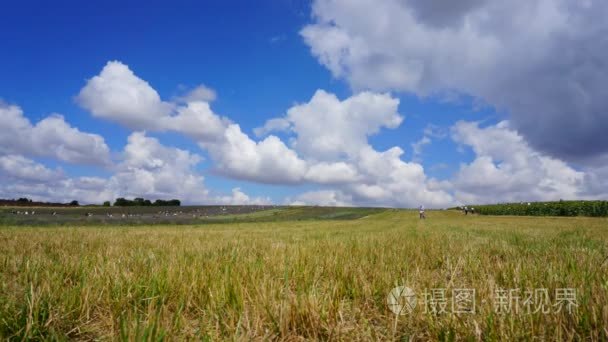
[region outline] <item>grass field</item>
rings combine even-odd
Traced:
[[[0,337],[12,339],[143,339],[264,340],[271,339],[292,340],[311,339],[334,340],[563,340],[608,340],[608,220],[604,218],[580,218],[466,216],[454,211],[428,211],[426,221],[419,220],[415,211],[382,210],[355,215],[335,219],[330,212],[306,216],[306,209],[300,209],[305,221],[281,211],[255,212],[242,221],[188,225],[52,227],[7,226],[0,227]],[[414,289],[418,304],[412,312],[399,317],[389,310],[386,300],[390,290],[400,284]],[[525,291],[545,288],[550,297],[551,312],[527,313],[523,304]],[[453,289],[475,289],[475,313],[452,313]],[[497,313],[497,289],[521,289],[521,300],[507,312]],[[576,290],[576,307],[570,312],[559,310],[557,290],[566,288]],[[424,290],[446,289],[446,302],[433,295],[434,302],[424,302]],[[431,312],[446,303],[446,313]],[[273,221],[260,219],[266,215],[274,217]]]
[[[280,206],[225,206],[218,205],[214,206],[149,207],[142,206],[136,207],[63,207],[59,208],[37,207],[0,207],[0,226],[94,226],[109,225],[113,226],[136,225],[173,225],[219,223],[252,222],[293,221],[328,219],[332,220],[355,219],[387,210],[383,208],[316,207]],[[27,211],[28,215],[23,214]]]

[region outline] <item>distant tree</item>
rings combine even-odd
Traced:
[[[111,202],[109,201],[105,201],[104,203],[103,201],[103,206],[105,207],[109,207],[111,206]]]
[[[117,198],[114,203],[114,206],[130,206],[132,202],[124,198]]]
[[[22,203],[27,203],[31,202],[31,200],[27,198],[19,198],[17,201],[17,202]]]
[[[130,200],[123,198],[117,198],[113,206],[181,206],[181,201],[177,199],[173,199],[168,201],[164,200],[158,199],[152,202],[150,200],[139,197],[132,200]]]
[[[71,201],[69,204],[72,206],[79,206],[79,202],[75,200]]]
[[[166,200],[157,199],[152,205],[157,206],[179,206],[181,205],[181,201],[177,199],[173,199],[168,201]]]

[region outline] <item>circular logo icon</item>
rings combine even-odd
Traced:
[[[412,312],[417,305],[417,301],[415,293],[411,288],[403,286],[399,286],[392,289],[389,294],[387,298],[387,304],[389,308],[394,314],[399,315],[405,315]]]

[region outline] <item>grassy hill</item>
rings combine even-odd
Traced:
[[[0,209],[0,225],[110,225],[193,224],[244,222],[257,222],[330,219],[335,220],[355,219],[387,210],[382,208],[315,207],[257,206],[217,206],[153,207],[95,207],[49,208],[25,207]]]

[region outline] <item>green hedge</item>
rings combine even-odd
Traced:
[[[512,203],[485,205],[468,205],[469,208],[474,207],[476,213],[484,215],[508,215],[531,216],[581,216],[604,217],[608,216],[608,201],[560,201],[558,202],[548,202]]]

